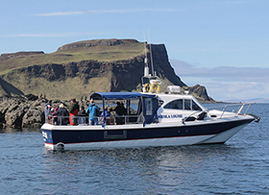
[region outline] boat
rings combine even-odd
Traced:
[[[227,107],[222,110],[209,110],[202,105],[195,97],[187,92],[182,93],[182,89],[178,86],[168,86],[166,92],[160,92],[161,80],[154,74],[150,76],[148,67],[146,64],[142,81],[143,92],[96,92],[90,95],[90,98],[103,110],[110,106],[110,116],[97,116],[98,121],[98,125],[89,125],[86,123],[75,125],[65,125],[55,124],[50,121],[48,121],[42,125],[41,129],[45,147],[52,150],[65,149],[88,149],[111,148],[157,147],[158,146],[175,146],[205,144],[209,144],[224,143],[239,131],[252,121],[259,122],[259,117],[251,114],[246,114],[251,104],[241,104],[238,110],[228,111]],[[124,110],[124,114],[119,114],[114,111],[117,104],[122,106]]]

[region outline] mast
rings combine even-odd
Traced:
[[[144,77],[149,77],[149,68],[148,64],[147,51],[146,45],[147,45],[146,41],[144,41],[144,47],[145,57],[144,61],[145,65],[144,70]]]
[[[149,93],[159,92],[160,88],[160,84],[162,83],[160,79],[157,75],[155,71],[154,70],[154,65],[153,60],[152,49],[151,44],[147,44],[146,40],[145,42],[144,40],[144,46],[145,58],[144,62],[145,64],[144,71],[144,75],[141,79],[142,83],[142,91],[145,92],[151,92]],[[149,45],[150,58],[151,64],[151,70],[152,74],[149,73],[148,55],[147,52],[147,45]]]
[[[152,53],[152,49],[151,44],[149,44],[150,50],[150,57],[151,59],[150,58],[151,62],[152,75],[155,76],[156,76],[156,72],[154,71],[153,58]]]

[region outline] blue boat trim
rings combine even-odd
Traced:
[[[174,138],[195,136],[214,135],[224,132],[232,128],[249,123],[253,119],[246,119],[248,120],[233,121],[211,124],[189,126],[167,127],[144,128],[136,129],[109,130],[51,130],[53,131],[42,129],[43,136],[45,144],[56,144],[61,142],[65,144],[82,143],[106,142],[119,141],[143,140],[148,139]]]

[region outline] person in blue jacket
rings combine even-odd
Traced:
[[[88,112],[89,116],[89,125],[97,125],[98,119],[98,117],[100,110],[95,104],[93,99],[91,99],[90,102],[89,106],[86,111],[87,114]]]

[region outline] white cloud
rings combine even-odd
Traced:
[[[86,14],[85,12],[81,11],[74,11],[72,12],[59,12],[47,13],[37,14],[37,16],[62,16],[75,15],[79,15]]]
[[[145,12],[179,12],[182,10],[176,9],[163,8],[157,9],[143,8],[139,8],[137,9],[130,9],[108,10],[92,10],[80,11],[62,12],[58,12],[46,13],[36,14],[36,16],[64,16],[79,15],[96,14],[107,14],[124,13],[128,13]]]

